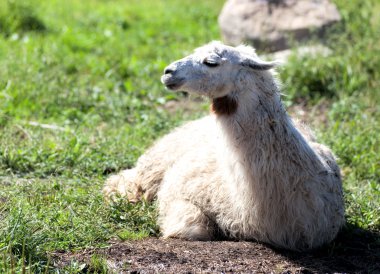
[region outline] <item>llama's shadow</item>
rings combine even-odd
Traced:
[[[380,233],[362,229],[356,226],[348,224],[339,234],[337,238],[331,244],[310,252],[299,253],[282,250],[276,250],[282,255],[302,267],[301,273],[380,273]]]

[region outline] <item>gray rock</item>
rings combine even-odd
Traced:
[[[222,33],[223,39],[228,44],[235,45],[246,42],[253,44],[256,48],[274,51],[289,48],[289,44],[293,40],[299,41],[306,40],[314,33],[318,37],[322,37],[326,29],[341,19],[340,15],[335,5],[328,0],[228,0],[225,4],[219,16],[219,25]]]

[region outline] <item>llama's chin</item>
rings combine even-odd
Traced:
[[[170,90],[176,91],[179,90],[182,85],[178,84],[174,83],[176,84],[169,84],[165,85],[166,88]]]

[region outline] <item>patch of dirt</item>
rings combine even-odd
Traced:
[[[304,123],[312,126],[313,127],[317,127],[321,125],[326,125],[328,121],[327,113],[330,108],[330,103],[326,101],[321,101],[313,106],[308,105],[304,102],[305,103],[300,103],[290,106],[287,111],[292,117],[299,120]]]
[[[117,273],[257,273],[372,273],[380,273],[380,235],[359,229],[355,229],[349,232],[343,233],[329,246],[315,251],[301,253],[275,249],[259,243],[242,241],[238,242],[228,241],[203,242],[172,239],[149,238],[140,240],[122,242],[113,240],[108,248],[84,250],[76,253],[62,252],[55,252],[52,257],[56,267],[63,267],[73,261],[86,264],[83,272],[91,272],[91,257],[95,254],[104,258],[107,262],[108,269]]]
[[[201,104],[204,103],[203,99],[199,97],[195,97],[197,98],[187,98],[180,100],[173,100],[166,102],[163,106],[163,108],[167,111],[172,114],[181,111],[185,113],[192,113],[195,111],[200,111],[201,107]]]
[[[307,105],[307,103],[301,101],[287,108],[288,113],[294,118],[297,119],[306,124],[316,127],[322,124],[326,125],[328,121],[327,113],[330,107],[330,102],[321,100],[320,102],[313,106]],[[172,100],[167,102],[163,105],[163,109],[164,109],[170,113],[175,113],[181,111],[184,113],[194,113],[194,111],[200,111],[205,104],[207,100],[203,98],[199,97],[187,97],[177,100]]]

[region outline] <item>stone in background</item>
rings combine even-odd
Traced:
[[[252,44],[255,48],[268,51],[277,51],[289,48],[291,40],[302,41],[309,39],[312,34],[316,35],[321,38],[325,30],[342,19],[335,5],[328,0],[228,0],[225,4],[219,16],[219,24],[224,42],[231,45],[237,45],[243,43],[247,43]]]

